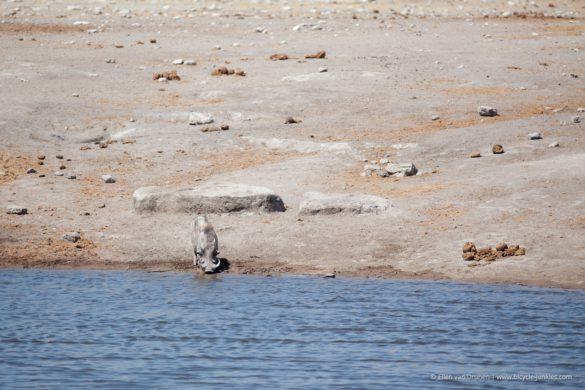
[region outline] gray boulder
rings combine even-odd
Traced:
[[[285,207],[281,198],[268,188],[226,183],[208,184],[193,188],[185,188],[176,190],[159,187],[143,187],[136,190],[133,195],[134,210],[140,213],[147,212],[166,212],[202,214],[211,213],[217,214],[243,211],[262,212],[278,212],[285,211]]]
[[[197,112],[191,112],[189,115],[189,124],[191,125],[195,125],[210,124],[214,122],[214,120],[211,115],[203,113]]]
[[[397,164],[391,163],[386,166],[386,171],[390,174],[398,177],[407,176],[412,176],[417,174],[418,170],[414,164],[410,163],[405,163]]]
[[[26,207],[19,206],[13,205],[9,205],[11,206],[7,206],[6,211],[7,214],[26,215],[28,211]]]
[[[386,210],[391,206],[390,202],[386,199],[370,195],[352,193],[348,194],[312,192],[308,192],[303,195],[303,200],[300,205],[299,215],[314,215],[321,214],[328,215],[340,213],[357,214],[382,212]]]

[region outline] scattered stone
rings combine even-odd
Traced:
[[[116,182],[115,178],[111,175],[102,175],[101,177],[105,184],[106,183],[114,183]]]
[[[36,159],[41,160],[45,160],[46,156],[44,155],[40,155],[36,157],[38,158]]]
[[[295,124],[303,122],[301,120],[297,120],[295,119],[291,116],[290,116],[285,119],[284,124]]]
[[[44,161],[38,161],[37,164],[41,166],[44,165]]]
[[[64,176],[63,172],[57,171],[53,173],[55,174],[53,175],[58,176]]]
[[[150,43],[153,44],[157,43],[157,40],[155,39],[150,39]]]
[[[246,73],[242,70],[238,68],[239,69],[229,69],[226,67],[222,66],[222,67],[217,68],[212,71],[211,75],[216,76],[227,75],[246,76]]]
[[[571,117],[571,122],[575,124],[577,124],[581,122],[581,118],[578,116],[575,116]]]
[[[229,125],[222,125],[220,126],[209,126],[202,128],[201,127],[201,132],[210,132],[225,131],[229,130]]]
[[[480,152],[475,152],[471,154],[470,157],[471,158],[478,158],[482,157]]]
[[[34,174],[38,172],[33,168],[28,168],[30,169],[27,169],[26,173],[29,174]]]
[[[183,63],[183,65],[191,66],[195,66],[197,64],[195,60],[185,60]]]
[[[90,150],[91,148],[90,146],[86,145],[82,145],[80,148],[81,151]]]
[[[104,208],[106,207],[105,203],[102,203],[98,205],[97,208],[101,208],[99,209]]]
[[[133,195],[134,210],[140,213],[147,212],[168,212],[197,214],[216,213],[216,214],[247,211],[252,212],[282,212],[286,210],[281,197],[268,188],[229,183],[219,183],[215,184],[205,184],[198,187],[175,190],[158,187],[143,187],[136,190]]]
[[[65,165],[61,165],[60,164],[59,169],[62,170],[66,169],[66,166]]]
[[[337,276],[333,273],[328,273],[326,274],[325,274],[321,277],[324,278],[334,278]]]
[[[555,141],[548,145],[549,148],[553,148],[560,147],[560,146],[559,142]]]
[[[74,174],[68,173],[64,175],[65,177],[66,178],[72,180],[76,179],[76,175]]]
[[[172,63],[174,65],[180,65],[184,64],[184,60],[182,59],[175,59],[177,60],[173,60]]]
[[[497,109],[487,106],[480,106],[479,111],[479,115],[482,116],[489,117],[493,117],[498,115],[498,113]]]
[[[433,115],[431,118],[432,121],[436,121],[440,119],[440,116],[436,115]]]
[[[324,59],[326,56],[326,52],[324,51],[320,51],[314,54],[309,54],[305,55],[305,58],[308,59]]]
[[[378,176],[383,178],[391,175],[384,169],[378,169],[373,172]]]
[[[417,174],[418,170],[414,164],[410,163],[401,163],[399,164],[391,163],[386,166],[386,171],[391,175],[398,177],[409,176],[413,176]]]
[[[528,135],[530,140],[538,140],[542,139],[542,134],[539,132],[533,132]]]
[[[63,155],[56,155],[56,158],[59,159],[63,159],[64,158]]]
[[[75,97],[79,97],[80,96],[79,93],[72,93],[72,95],[70,96]]]
[[[213,117],[209,114],[202,113],[198,112],[191,112],[189,115],[189,124],[192,125],[212,124],[214,121]]]
[[[11,206],[7,206],[6,211],[7,214],[24,215],[28,213],[28,211],[26,207],[19,206],[13,205],[9,205]]]
[[[106,59],[105,62],[109,64],[112,64],[117,62],[116,59],[112,58],[108,58],[110,59]]]
[[[40,173],[39,178],[43,178],[47,176],[45,174],[41,174]]]
[[[311,192],[304,193],[303,199],[300,205],[299,215],[330,215],[340,213],[358,214],[369,213],[376,213],[385,211],[392,206],[388,200],[380,197],[369,195],[354,193],[347,194]]]
[[[274,61],[283,60],[288,60],[289,58],[290,57],[286,54],[272,54],[270,57],[270,59]]]
[[[491,262],[504,257],[517,256],[521,256],[525,254],[525,248],[522,248],[518,245],[509,245],[505,243],[498,243],[495,248],[488,247],[477,249],[473,242],[466,242],[463,247],[463,253],[462,257],[464,261],[486,261]]]
[[[380,165],[388,164],[390,162],[388,158],[384,158],[380,159],[379,164],[380,162]]]
[[[81,237],[79,233],[77,232],[68,232],[64,234],[63,233],[62,239],[71,242],[76,243]]]
[[[498,144],[494,144],[496,145],[493,145],[492,150],[493,154],[502,154],[504,153],[504,149],[502,145]]]
[[[157,73],[153,73],[153,80],[158,81],[162,79],[169,80],[176,80],[178,81],[182,79],[180,77],[175,70],[168,72]]]
[[[581,107],[579,108],[577,108],[577,112],[580,113],[585,113],[585,108]]]

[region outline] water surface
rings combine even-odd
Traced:
[[[441,282],[291,277],[225,276],[198,278],[190,274],[121,272],[19,270],[0,270],[0,388],[101,388],[116,389],[139,388],[224,388],[247,389],[272,388],[351,388],[384,389],[392,387],[427,388],[518,388],[524,382],[540,381],[546,387],[585,388],[585,292],[498,285],[479,285]],[[498,375],[517,375],[515,381]]]

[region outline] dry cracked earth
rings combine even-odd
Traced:
[[[227,182],[269,187],[285,200],[287,212],[267,214],[241,213],[209,216],[219,235],[221,256],[229,260],[232,273],[277,274],[286,273],[351,276],[446,279],[476,282],[501,282],[572,288],[585,288],[585,114],[578,109],[585,107],[585,5],[580,1],[269,1],[48,2],[23,0],[0,3],[0,198],[0,265],[6,267],[72,267],[193,271],[189,231],[192,214],[136,214],[132,208],[132,192],[141,186],[188,187],[204,183]],[[298,216],[299,205],[306,191],[371,194],[389,199],[393,207],[384,213]],[[489,261],[464,261],[461,247],[468,241],[485,248],[503,242],[521,245],[526,254]],[[420,174],[409,177],[361,177],[365,162],[385,157],[395,163],[415,163]],[[230,130],[203,132],[188,123],[189,112],[208,113]],[[479,117],[480,104],[498,108],[498,117]],[[181,80],[155,81],[152,74],[174,71]],[[3,210],[12,204],[27,207],[27,215],[6,214]],[[220,67],[245,71],[245,75],[211,75]],[[64,232],[78,231],[82,237],[76,244],[62,239]],[[505,154],[492,154],[493,144],[502,144]],[[104,184],[101,175],[114,175],[116,183]],[[304,57],[325,50],[325,59]],[[528,133],[541,132],[541,140],[530,140]],[[272,54],[286,54],[287,60],[271,60]],[[177,59],[193,61],[195,65],[172,64]],[[284,124],[289,115],[301,122]]]

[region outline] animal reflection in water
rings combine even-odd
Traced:
[[[194,252],[194,265],[201,268],[206,274],[218,272],[221,267],[221,260],[217,257],[219,253],[218,248],[218,238],[213,227],[209,222],[205,216],[199,216],[192,222],[192,241]]]

